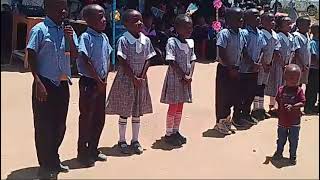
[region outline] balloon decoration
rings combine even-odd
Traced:
[[[219,17],[218,12],[220,8],[221,8],[223,4],[222,4],[221,0],[214,0],[213,3],[213,5],[216,10],[216,19],[217,20],[213,21],[212,26],[213,29],[217,32],[221,30],[222,26],[219,20]]]

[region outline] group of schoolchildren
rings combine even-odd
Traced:
[[[216,83],[216,121],[215,129],[225,135],[234,133],[236,127],[242,127],[249,124],[255,125],[260,121],[272,117],[279,117],[278,128],[277,152],[275,152],[274,159],[278,159],[282,157],[283,149],[288,137],[290,146],[290,160],[294,165],[296,162],[296,151],[299,137],[300,123],[302,112],[299,110],[304,106],[304,113],[309,114],[317,114],[319,109],[315,105],[319,91],[319,25],[314,23],[311,27],[312,41],[309,37],[309,31],[311,22],[308,17],[299,17],[296,22],[297,31],[292,34],[290,33],[293,23],[288,16],[275,17],[275,15],[269,12],[264,13],[261,15],[257,9],[253,8],[248,9],[244,12],[239,8],[231,8],[226,11],[225,18],[227,28],[220,31],[217,38],[217,45],[219,49],[219,63],[217,68]],[[270,108],[268,112],[264,109],[264,95],[270,96]],[[306,84],[306,97],[301,87],[302,84]],[[231,107],[233,107],[233,114],[231,119]],[[277,109],[275,107],[277,101]]]
[[[87,5],[82,11],[83,19],[87,22],[88,28],[78,39],[72,27],[63,22],[67,14],[66,8],[67,4],[66,0],[45,0],[47,15],[44,21],[38,24],[31,30],[30,37],[27,47],[29,54],[29,59],[34,80],[32,91],[32,103],[34,116],[35,138],[38,161],[42,170],[52,172],[68,172],[69,168],[61,164],[58,151],[65,133],[69,99],[69,84],[71,85],[70,59],[76,58],[80,76],[79,85],[79,115],[78,161],[86,167],[93,167],[96,161],[105,161],[108,157],[97,149],[105,121],[105,114],[114,115],[119,115],[119,137],[118,146],[121,153],[128,154],[132,151],[137,154],[143,153],[143,149],[139,141],[140,117],[153,111],[148,85],[147,71],[151,60],[156,54],[149,38],[142,33],[143,21],[142,15],[137,10],[128,9],[122,16],[122,20],[127,30],[118,40],[116,53],[120,65],[107,98],[106,89],[110,55],[112,51],[108,38],[103,32],[106,25],[105,10],[97,4]],[[298,30],[296,35],[289,34],[291,20],[287,17],[281,18],[278,23],[278,34],[273,31],[274,14],[268,13],[262,15],[262,30],[258,29],[260,22],[259,10],[250,9],[244,13],[245,28],[241,29],[243,22],[243,11],[239,8],[232,8],[227,10],[225,17],[228,28],[224,29],[218,34],[219,60],[216,79],[216,109],[217,123],[215,129],[224,134],[229,134],[235,130],[231,122],[236,126],[242,126],[244,121],[254,124],[258,123],[254,117],[264,119],[266,114],[263,108],[263,99],[265,88],[271,84],[273,88],[270,96],[274,97],[278,103],[279,126],[278,131],[278,147],[275,157],[281,157],[287,135],[290,140],[290,156],[295,161],[301,112],[299,108],[304,106],[305,101],[304,94],[299,85],[308,82],[300,78],[300,74],[304,75],[309,71],[310,63],[306,60],[309,41],[307,34],[311,21],[303,17],[298,19],[297,24]],[[164,139],[168,144],[175,146],[184,144],[188,141],[179,131],[184,103],[192,103],[191,83],[195,64],[194,41],[190,39],[193,29],[192,19],[188,15],[182,14],[176,17],[174,25],[178,36],[169,38],[166,47],[166,59],[169,63],[162,90],[160,102],[169,105],[166,122],[166,129]],[[312,62],[318,62],[318,34],[313,25],[313,49],[311,53],[317,56]],[[132,117],[132,138],[129,146],[126,140],[127,120]],[[295,51],[295,61],[298,65],[292,65],[291,55]],[[231,107],[235,107],[231,121]],[[251,114],[251,105],[254,101],[254,108]],[[318,65],[313,64],[313,68],[317,69]]]

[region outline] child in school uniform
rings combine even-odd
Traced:
[[[306,87],[306,104],[304,108],[304,112],[307,114],[319,113],[319,99],[318,102],[318,108],[315,104],[317,100],[317,96],[319,95],[319,24],[317,23],[318,24],[313,24],[311,27],[312,39],[310,43],[311,63],[308,80],[308,83]]]
[[[79,108],[80,112],[79,121],[78,155],[77,157],[80,163],[88,167],[93,167],[96,161],[104,161],[108,158],[98,150],[97,150],[100,138],[105,122],[105,107],[106,91],[107,77],[109,70],[109,66],[110,54],[112,50],[107,36],[103,32],[106,26],[105,10],[100,6],[96,4],[85,6],[83,12],[83,19],[86,21],[88,26],[86,31],[79,37],[79,58],[77,62],[79,74],[80,74],[79,87],[80,94],[79,101]]]
[[[261,31],[263,32],[263,36],[267,44],[263,51],[263,56],[262,56],[260,61],[262,65],[259,70],[258,79],[258,84],[253,104],[253,110],[251,114],[255,119],[260,120],[260,121],[270,117],[266,112],[264,108],[264,93],[265,87],[268,81],[270,70],[270,66],[271,68],[273,58],[279,58],[279,49],[281,45],[278,39],[276,32],[273,30],[275,25],[275,18],[274,14],[269,12],[270,13],[266,13],[262,14],[261,19]]]
[[[243,93],[241,96],[241,119],[252,125],[255,125],[259,122],[251,116],[251,105],[253,101],[256,94],[258,75],[259,70],[261,65],[260,59],[263,49],[267,44],[264,38],[262,31],[258,29],[260,22],[260,15],[257,9],[252,8],[245,11],[245,22],[246,24],[245,29],[243,29],[245,41],[245,47],[243,52],[243,56],[240,65],[240,76],[241,92]]]
[[[142,15],[136,10],[128,9],[130,10],[125,11],[122,17],[123,22],[128,31],[124,33],[118,42],[117,56],[119,61],[120,66],[110,91],[106,108],[106,114],[115,115],[119,115],[119,134],[120,138],[118,144],[121,152],[127,154],[129,153],[129,148],[126,142],[126,137],[125,139],[127,121],[128,117],[132,117],[132,135],[131,146],[136,154],[141,154],[143,151],[138,139],[140,124],[140,117],[148,113],[152,113],[152,105],[148,85],[147,75],[146,75],[149,65],[149,60],[156,55],[156,54],[149,38],[142,33],[143,24]]]
[[[283,78],[284,67],[289,64],[291,63],[293,55],[294,38],[293,37],[289,32],[290,32],[290,26],[292,23],[291,19],[288,17],[279,17],[276,21],[276,27],[278,39],[280,43],[279,54],[280,52],[280,57],[278,58],[274,58],[270,71],[270,73],[269,77],[265,91],[265,95],[270,97],[269,109],[268,114],[273,117],[276,117],[277,113],[277,109],[275,107],[276,103],[275,98],[277,91],[278,88],[284,83]]]
[[[62,24],[67,15],[67,0],[45,0],[45,7],[47,14],[43,22],[39,23],[32,28],[27,46],[28,54],[28,59],[30,63],[32,74],[34,78],[32,89],[32,107],[34,116],[35,134],[35,142],[38,160],[40,167],[39,175],[51,175],[52,172],[68,172],[69,168],[62,165],[59,157],[58,150],[63,140],[66,128],[66,121],[70,95],[68,81],[71,85],[71,76],[70,59],[77,58],[77,46],[78,42],[77,37],[71,26]],[[71,53],[69,58],[66,51]],[[65,46],[69,43],[69,49]]]
[[[294,63],[298,65],[301,69],[302,72],[300,81],[300,85],[309,83],[308,82],[308,77],[310,65],[311,57],[309,46],[310,40],[309,34],[308,33],[310,29],[311,21],[308,16],[302,16],[297,18],[296,25],[298,30],[297,31],[293,33],[294,37],[294,49],[295,53],[294,58]]]
[[[169,38],[167,43],[166,50],[166,59],[169,63],[169,65],[164,82],[160,102],[162,103],[169,104],[168,113],[167,111],[166,128],[165,140],[168,144],[175,145],[181,145],[186,143],[186,138],[180,134],[179,130],[182,114],[183,107],[184,103],[191,103],[192,101],[191,85],[193,72],[196,58],[194,51],[194,41],[191,39],[187,39],[191,36],[193,29],[193,25],[191,17],[181,14],[176,17],[175,22],[175,29],[179,36]]]
[[[240,115],[239,102],[240,104],[239,92],[240,78],[239,71],[240,59],[244,45],[245,45],[244,38],[242,34],[240,29],[243,25],[243,12],[241,8],[235,7],[226,10],[225,18],[226,22],[228,28],[223,29],[218,33],[217,38],[217,43],[219,55],[219,63],[217,68],[216,77],[216,93],[215,97],[216,105],[215,103],[216,113],[216,124],[214,128],[216,130],[220,133],[226,135],[231,134],[234,130],[231,124],[231,108],[232,106],[234,111],[233,115],[232,120],[234,124],[238,124],[242,123],[239,121]]]
[[[277,149],[273,156],[273,160],[282,160],[283,156],[284,147],[285,145],[288,138],[289,144],[290,162],[294,165],[296,164],[297,150],[299,139],[300,126],[302,113],[301,110],[305,103],[305,96],[303,91],[301,87],[299,87],[299,80],[301,76],[301,71],[298,65],[294,64],[289,64],[284,71],[284,77],[285,85],[279,88],[276,96],[276,100],[279,105],[279,114],[277,134],[278,134],[277,145]]]

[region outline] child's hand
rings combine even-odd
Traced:
[[[262,66],[262,64],[258,62],[254,62],[253,67],[253,71],[258,71]]]
[[[66,26],[64,27],[64,31],[65,37],[69,40],[73,40],[73,35],[74,31],[71,25]]]
[[[228,74],[229,75],[231,79],[239,79],[240,78],[238,70],[234,69],[229,69]]]
[[[302,69],[302,72],[310,70],[308,69],[310,68],[306,65],[304,65]]]
[[[264,72],[269,73],[271,69],[271,66],[273,65],[269,64],[262,64]]]
[[[185,75],[183,79],[187,84],[190,84],[192,81],[192,77],[188,75]]]
[[[289,111],[291,111],[293,107],[294,106],[290,104],[286,104],[284,105],[286,110]]]
[[[43,102],[47,101],[47,96],[48,94],[45,87],[41,81],[39,80],[40,81],[36,81],[36,98],[38,101]]]
[[[138,88],[142,86],[141,85],[144,80],[143,78],[137,77],[135,75],[134,79],[133,84],[134,82],[134,86]]]
[[[277,61],[281,61],[282,60],[282,56],[281,56],[280,52],[274,52],[274,60]]]

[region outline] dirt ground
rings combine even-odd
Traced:
[[[97,162],[95,168],[81,168],[75,159],[78,134],[78,79],[73,79],[74,84],[70,89],[71,94],[66,133],[60,152],[61,160],[72,169],[69,173],[58,175],[58,179],[240,179],[319,179],[319,116],[303,116],[298,152],[297,165],[291,166],[287,160],[279,162],[269,161],[276,148],[276,137],[277,119],[271,119],[265,120],[247,130],[239,130],[235,134],[223,137],[213,130],[215,123],[215,97],[215,80],[216,64],[196,64],[192,87],[194,102],[185,106],[181,128],[181,133],[188,137],[188,143],[182,147],[173,149],[165,144],[161,138],[165,132],[165,122],[167,106],[159,102],[162,85],[166,70],[166,66],[151,67],[148,73],[150,89],[155,113],[142,117],[140,140],[145,150],[142,155],[123,156],[117,151],[118,127],[118,116],[106,116],[106,124],[100,142],[101,150],[108,155],[108,162]],[[21,179],[36,178],[38,166],[35,149],[34,140],[33,118],[31,106],[31,89],[32,77],[31,73],[21,73],[14,70],[2,68],[1,73],[1,179]],[[109,77],[108,91],[110,88],[115,74],[111,73]],[[127,134],[128,142],[131,137],[131,125],[129,124]],[[286,146],[284,155],[288,158],[288,147]]]

